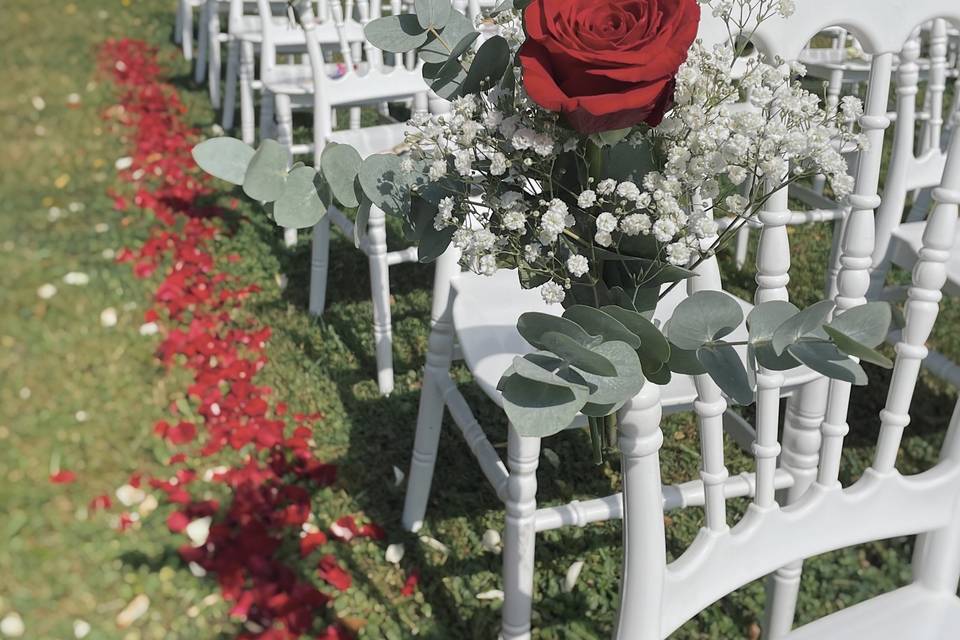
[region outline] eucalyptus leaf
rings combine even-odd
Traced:
[[[371,203],[368,199],[364,198],[357,209],[353,229],[354,243],[356,248],[360,247],[362,239],[367,235],[371,210]]]
[[[432,28],[437,29],[442,29],[446,24],[450,16],[452,10],[452,6],[450,0],[415,0],[414,6],[416,15],[419,23],[424,29]]]
[[[499,386],[503,400],[503,406],[509,420],[521,435],[529,437],[546,437],[564,430],[573,422],[588,397],[588,392],[584,389],[568,386],[561,386],[534,381],[514,373],[502,377]]]
[[[538,312],[525,312],[519,316],[517,323],[518,332],[529,344],[539,349],[548,349],[543,338],[547,333],[563,333],[581,345],[588,347],[596,346],[601,341],[598,337],[590,335],[578,324],[568,319],[559,316]]]
[[[579,324],[588,334],[601,336],[605,342],[610,341],[618,341],[626,343],[633,349],[639,348],[641,343],[640,338],[612,315],[607,313],[603,310],[583,305],[575,305],[565,310],[561,316]]]
[[[615,318],[640,339],[641,360],[645,355],[660,363],[669,362],[670,352],[670,346],[668,341],[658,328],[648,318],[637,312],[611,305],[603,307],[603,311]]]
[[[340,205],[346,208],[356,207],[360,204],[354,187],[362,162],[361,156],[353,147],[344,144],[328,143],[323,150],[320,161],[322,173],[330,188],[332,195]]]
[[[515,357],[512,365],[505,374],[515,374],[534,381],[561,386],[578,387],[589,393],[593,388],[579,373],[569,368],[565,362],[548,352],[537,352],[521,357]]]
[[[871,302],[849,309],[837,315],[828,326],[838,333],[842,334],[853,341],[871,349],[883,343],[890,329],[892,318],[891,304],[885,302]]]
[[[240,140],[229,137],[216,137],[204,141],[195,146],[192,151],[192,155],[198,166],[208,174],[236,185],[243,185],[247,168],[255,153],[254,149]]]
[[[859,358],[861,360],[889,369],[893,367],[893,363],[890,359],[874,349],[864,344],[857,341],[836,329],[830,325],[825,325],[823,328],[839,350],[848,355]]]
[[[311,227],[318,223],[326,213],[327,208],[321,196],[322,186],[315,170],[310,167],[302,166],[292,170],[289,174],[281,194],[274,203],[273,214],[276,224],[282,227],[299,229]]]
[[[544,350],[550,351],[585,373],[590,373],[601,376],[616,376],[616,367],[606,358],[593,349],[584,346],[564,333],[550,331],[542,335],[540,339],[544,346]]]
[[[743,310],[732,296],[718,291],[701,291],[691,295],[678,304],[665,329],[670,342],[680,348],[694,351],[708,342],[719,339],[733,332],[743,321]]]
[[[587,383],[592,385],[593,389],[581,412],[592,417],[602,417],[611,414],[617,410],[628,400],[638,393],[645,381],[640,361],[634,349],[627,343],[619,341],[609,341],[597,346],[594,351],[605,358],[615,366],[616,376],[598,376],[585,371],[579,372]]]
[[[423,75],[431,89],[442,98],[448,100],[461,96],[463,84],[467,77],[467,73],[457,60],[440,63],[424,63],[422,70]]]
[[[832,301],[822,301],[810,306],[784,321],[774,332],[772,339],[772,347],[777,355],[781,355],[788,346],[797,342],[801,337],[822,334],[822,326],[826,321],[835,306]]]
[[[276,141],[271,139],[265,139],[250,160],[246,170],[243,182],[243,190],[251,198],[264,202],[273,202],[282,194],[287,175],[288,150]]]
[[[511,53],[509,45],[502,36],[497,35],[490,38],[483,43],[477,51],[470,65],[465,79],[461,88],[464,94],[478,93],[483,89],[489,87],[499,81],[511,60]]]
[[[803,364],[815,371],[825,376],[857,385],[866,385],[868,380],[866,373],[859,364],[840,351],[835,345],[827,342],[801,341],[787,347],[788,352]]]
[[[800,365],[798,361],[786,351],[778,355],[774,350],[772,344],[772,337],[776,330],[780,326],[788,319],[799,313],[799,309],[790,302],[775,300],[758,304],[748,315],[746,321],[749,333],[749,339],[753,354],[758,364],[770,370],[781,371],[792,369]]]
[[[364,194],[378,207],[389,214],[402,217],[406,214],[410,206],[410,187],[409,180],[401,168],[401,159],[393,154],[374,154],[363,160],[358,173],[358,180]]]
[[[667,365],[670,371],[677,374],[688,375],[698,375],[708,373],[697,357],[697,350],[686,350],[678,348],[675,344],[671,344],[670,357],[669,361]]]
[[[627,137],[633,129],[631,127],[621,129],[609,130],[598,133],[594,135],[601,145],[612,146],[616,145]]]
[[[438,63],[445,62],[449,57],[455,46],[468,34],[475,32],[472,21],[458,11],[451,11],[447,23],[441,32],[439,38],[428,38],[420,49],[419,54],[421,60],[430,63]],[[411,15],[419,28],[421,28],[415,17]]]
[[[728,344],[722,344],[714,346],[705,346],[697,350],[697,358],[720,389],[740,405],[750,405],[754,400],[754,392],[742,360],[734,347]]]
[[[385,51],[395,53],[404,53],[421,47],[427,43],[431,35],[422,27],[416,15],[412,14],[400,14],[378,18],[371,21],[364,27],[364,34],[367,40],[376,47]]]

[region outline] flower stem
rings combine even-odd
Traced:
[[[590,433],[592,451],[594,464],[599,465],[603,464],[604,460],[603,445],[603,432],[602,427],[604,420],[603,418],[588,417],[588,421]]]

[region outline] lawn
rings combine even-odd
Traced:
[[[197,416],[196,399],[185,394],[190,376],[181,365],[166,370],[154,356],[162,337],[140,334],[159,277],[139,279],[115,259],[122,248],[142,245],[157,221],[135,204],[120,212],[108,190],[124,191],[114,163],[130,153],[131,142],[114,109],[117,89],[98,68],[96,50],[106,38],[133,37],[156,45],[168,79],[187,105],[186,121],[206,134],[215,120],[204,92],[191,84],[188,68],[170,42],[174,3],[160,0],[11,0],[0,23],[0,57],[6,65],[5,90],[0,96],[0,196],[0,517],[0,619],[15,612],[26,624],[25,638],[76,638],[90,625],[89,638],[231,638],[258,632],[248,619],[232,613],[212,573],[198,578],[177,552],[185,537],[170,532],[167,521],[175,507],[163,502],[123,532],[118,530],[119,509],[92,510],[90,499],[114,492],[135,473],[165,477],[172,448],[154,434],[154,422],[169,418],[171,404],[183,415]],[[413,264],[392,269],[396,390],[388,399],[377,396],[367,267],[362,255],[343,239],[334,241],[328,312],[319,321],[305,314],[309,249],[306,237],[291,251],[259,209],[220,181],[207,199],[228,209],[212,247],[217,269],[260,289],[231,314],[234,323],[254,322],[272,330],[257,383],[270,386],[292,413],[323,413],[310,442],[316,458],[338,465],[338,480],[310,496],[312,518],[323,531],[344,514],[354,514],[384,527],[385,540],[363,539],[324,547],[353,578],[350,588],[334,592],[326,616],[365,638],[495,638],[500,603],[476,596],[499,587],[500,557],[481,543],[485,530],[502,528],[502,510],[451,424],[442,438],[435,486],[423,534],[443,543],[443,551],[400,529],[403,490],[393,470],[408,468],[427,335],[432,268]],[[619,522],[545,533],[538,545],[534,636],[545,640],[608,637],[614,620],[621,546]],[[806,563],[797,619],[807,621],[903,584],[909,577],[910,539],[894,539],[825,554]],[[619,488],[618,470],[590,464],[586,434],[570,431],[546,441],[561,463],[542,462],[537,476],[543,504],[598,496]],[[932,465],[954,403],[954,391],[924,374],[898,466],[912,473]],[[763,607],[762,585],[754,582],[711,607],[676,633],[677,638],[756,638]],[[851,482],[871,459],[888,374],[871,367],[871,385],[855,391],[841,480]],[[793,273],[790,295],[804,305],[818,299],[831,230],[820,225],[791,230]],[[662,465],[668,482],[696,476],[699,445],[693,416],[684,414],[666,420]],[[670,554],[680,554],[702,523],[702,510],[690,509],[667,517]],[[503,418],[470,384],[465,369],[455,372],[495,444],[506,441]],[[960,357],[956,327],[960,306],[947,307],[934,344],[950,355]],[[752,272],[738,272],[724,255],[727,282],[746,297],[752,292]],[[116,618],[142,595],[150,599],[147,611],[127,626]],[[731,474],[748,469],[752,462],[730,442],[726,455]],[[567,568],[579,559],[585,566],[572,592],[562,589]],[[226,455],[195,460],[197,472],[237,460]],[[384,559],[389,543],[403,543],[406,553],[397,566]],[[412,596],[400,592],[412,573],[421,576]],[[50,479],[69,469],[77,480],[59,485]],[[37,294],[48,283],[57,289],[51,298]],[[76,283],[71,271],[88,275],[88,284]],[[746,504],[730,502],[737,516]]]

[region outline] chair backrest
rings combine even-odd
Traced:
[[[307,49],[314,80],[314,129],[315,153],[319,154],[333,129],[331,109],[340,106],[356,106],[366,104],[382,104],[387,101],[413,98],[413,111],[426,111],[428,88],[422,76],[420,63],[409,65],[408,57],[386,54],[364,38],[360,47],[351,44],[349,28],[339,0],[329,0],[330,26],[335,32],[339,46],[339,53],[343,60],[343,73],[334,78],[329,74],[320,47],[322,40],[316,36],[321,27],[309,19],[309,6],[303,20],[306,33]],[[371,20],[370,0],[357,0],[356,6],[361,29]],[[399,0],[391,0],[388,8],[391,15],[404,10]],[[380,6],[380,16],[384,15],[385,7]]]
[[[941,188],[934,190],[935,212],[931,215],[907,304],[907,324],[900,342],[886,405],[880,416],[880,436],[873,464],[855,485],[844,489],[838,481],[851,384],[831,379],[819,435],[801,444],[820,458],[815,481],[796,503],[780,508],[774,496],[781,390],[785,378],[778,372],[760,369],[757,376],[755,463],[755,493],[744,517],[731,529],[726,511],[722,418],[726,405],[715,384],[705,376],[697,380],[705,524],[689,548],[673,562],[666,562],[658,452],[662,438],[657,422],[660,411],[656,386],[648,385],[626,408],[621,420],[624,461],[625,558],[618,637],[644,640],[664,637],[720,597],[793,561],[866,541],[931,531],[950,524],[960,491],[960,442],[948,436],[943,461],[934,469],[911,479],[900,475],[893,465],[902,433],[909,422],[909,408],[926,342],[936,316],[960,201],[960,142],[954,137]],[[935,0],[889,0],[879,12],[873,0],[803,0],[789,19],[771,19],[753,38],[765,54],[795,60],[811,37],[830,24],[846,27],[872,57],[865,112],[859,122],[869,144],[857,163],[856,185],[842,238],[835,313],[840,314],[865,302],[875,241],[874,212],[883,200],[878,193],[892,65],[896,56],[917,26],[941,16],[960,26],[960,5]],[[757,260],[757,302],[787,299],[791,251],[785,225],[790,215],[785,191],[772,196],[759,215],[762,227]],[[699,33],[706,42],[725,40],[723,27],[706,14]],[[709,279],[694,278],[690,288],[710,286]]]

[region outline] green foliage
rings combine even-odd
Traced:
[[[511,62],[511,53],[509,45],[502,36],[497,35],[490,38],[483,43],[477,51],[461,86],[461,94],[468,94],[477,93],[484,89],[492,87],[499,81],[507,67]],[[469,34],[463,38],[469,38],[471,34]]]
[[[292,169],[288,176],[282,192],[273,207],[273,214],[275,222],[282,227],[291,228],[308,228],[314,226],[326,212],[327,204],[320,194],[324,192],[323,184],[318,184],[319,177],[315,170],[310,167],[302,166]]]
[[[450,0],[415,0],[415,14],[421,27],[425,29],[443,29],[446,25],[450,17],[452,10],[452,6]]]
[[[387,52],[400,53],[405,53],[423,46],[430,38],[429,33],[421,26],[417,16],[413,14],[402,14],[382,17],[371,21],[364,27],[364,35],[371,44]]]
[[[265,139],[250,160],[243,179],[243,190],[249,197],[262,202],[273,202],[279,198],[283,191],[287,176],[288,151],[276,141],[271,139]]]
[[[254,149],[240,140],[229,137],[215,137],[204,141],[194,147],[192,154],[194,159],[203,170],[211,175],[236,185],[242,185],[247,169],[255,153]]]
[[[360,203],[355,190],[355,184],[362,162],[360,154],[351,146],[342,144],[330,143],[325,146],[321,154],[321,170],[334,198],[342,205],[347,208],[357,207]]]

